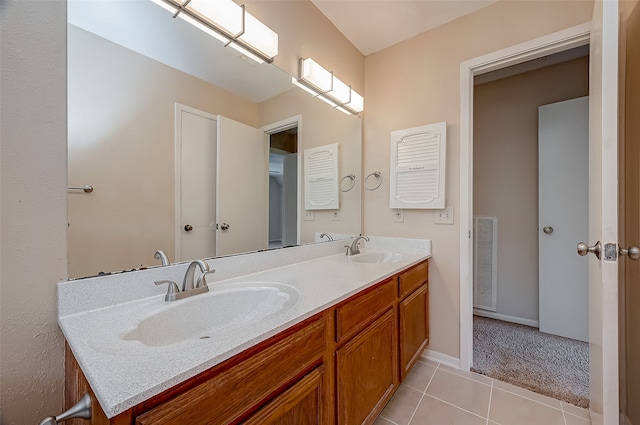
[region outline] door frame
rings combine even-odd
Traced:
[[[182,160],[181,156],[182,152],[182,119],[181,121],[182,112],[187,112],[204,118],[213,120],[218,126],[218,119],[216,115],[182,104],[175,102],[175,108],[174,119],[175,123],[174,127],[175,131],[174,136],[174,156],[175,178],[174,199],[175,215],[174,238],[174,262],[184,261],[181,258],[181,225],[182,221],[181,212],[181,194]],[[217,138],[215,149],[217,152]],[[217,190],[217,187],[213,190]]]
[[[486,73],[563,51],[589,44],[590,38],[591,23],[587,22],[576,26],[462,62],[460,66],[460,227],[459,241],[460,247],[460,368],[469,371],[472,364],[473,354],[473,241],[472,237],[473,221],[473,111],[474,77]]]
[[[297,127],[298,131],[297,136],[297,151],[296,155],[298,164],[297,171],[297,198],[296,202],[297,206],[297,225],[296,244],[301,244],[302,222],[302,206],[301,202],[302,198],[302,148],[302,115],[295,115],[295,116],[284,119],[274,123],[263,126],[260,129],[270,136],[270,135],[287,130],[292,128]]]

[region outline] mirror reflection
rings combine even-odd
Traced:
[[[69,189],[68,204],[70,278],[160,265],[153,253],[162,249],[171,263],[318,241],[320,232],[338,235],[361,233],[361,118],[337,111],[291,84],[291,77],[272,65],[256,63],[181,20],[174,20],[169,13],[147,0],[118,1],[72,1],[68,5],[68,186],[93,185],[93,193]],[[304,150],[338,142],[338,178],[353,174],[357,181],[351,190],[340,192],[339,210],[304,211],[304,170],[302,158]]]

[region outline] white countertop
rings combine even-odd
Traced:
[[[164,346],[147,346],[136,340],[123,340],[122,336],[132,329],[142,320],[177,303],[187,302],[205,294],[170,303],[164,301],[165,285],[154,295],[95,308],[95,302],[86,302],[88,309],[77,306],[83,303],[74,297],[73,288],[81,288],[81,281],[74,281],[72,286],[65,286],[68,282],[59,282],[58,301],[60,307],[59,324],[77,360],[106,415],[112,417],[214,366],[252,346],[332,306],[366,288],[398,272],[431,256],[430,240],[397,245],[399,238],[372,238],[372,244],[361,252],[374,252],[376,247],[393,248],[393,252],[401,253],[399,261],[379,264],[355,263],[342,253],[325,256],[222,280],[208,279],[210,291],[215,292],[218,284],[221,288],[236,282],[274,282],[287,284],[296,288],[300,294],[298,302],[286,311],[276,313],[250,326],[232,327],[218,331],[208,339],[193,339]],[[139,284],[153,287],[159,271],[155,268],[153,275],[138,274]],[[207,260],[215,268],[220,268],[224,260],[219,261]],[[291,255],[294,251],[282,251],[279,255]],[[72,309],[65,304],[75,304]]]

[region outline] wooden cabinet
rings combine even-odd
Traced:
[[[237,423],[251,414],[252,410],[262,405],[275,395],[283,391],[316,364],[321,362],[325,347],[325,321],[321,319],[310,324],[243,361],[236,364],[219,374],[184,392],[139,416],[135,420],[135,425],[173,425],[224,424]]]
[[[247,425],[320,425],[326,423],[324,419],[322,406],[323,402],[323,381],[322,379],[323,367],[319,367],[314,370],[253,415],[242,424]]]
[[[395,312],[393,308],[389,308],[386,312],[341,348],[336,351],[336,381],[337,421],[338,425],[372,423],[390,398],[398,385],[397,360],[397,338]]]
[[[429,343],[428,304],[428,284],[424,284],[399,303],[399,329],[400,351],[400,366],[401,380],[404,380],[406,376],[421,354]]]
[[[92,425],[215,425],[219,424],[334,425],[371,425],[429,343],[428,297],[428,263],[424,261],[355,295],[206,371],[141,403],[111,419],[106,418],[94,396]],[[92,391],[67,345],[65,400],[68,409],[86,391]],[[75,420],[71,424],[84,425],[85,421]]]

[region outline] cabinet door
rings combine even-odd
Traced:
[[[401,379],[402,381],[428,344],[429,340],[428,305],[428,284],[424,284],[411,294],[405,299],[399,303],[399,331],[400,345]]]
[[[398,383],[397,331],[394,309],[389,309],[386,313],[366,328],[336,352],[336,368],[337,382],[336,386],[337,416],[339,425],[350,425],[371,424],[375,419],[391,396]]]
[[[255,414],[251,418],[244,422],[244,425],[320,425],[324,423],[322,415],[322,367],[319,367],[300,380],[292,387],[278,396]]]

